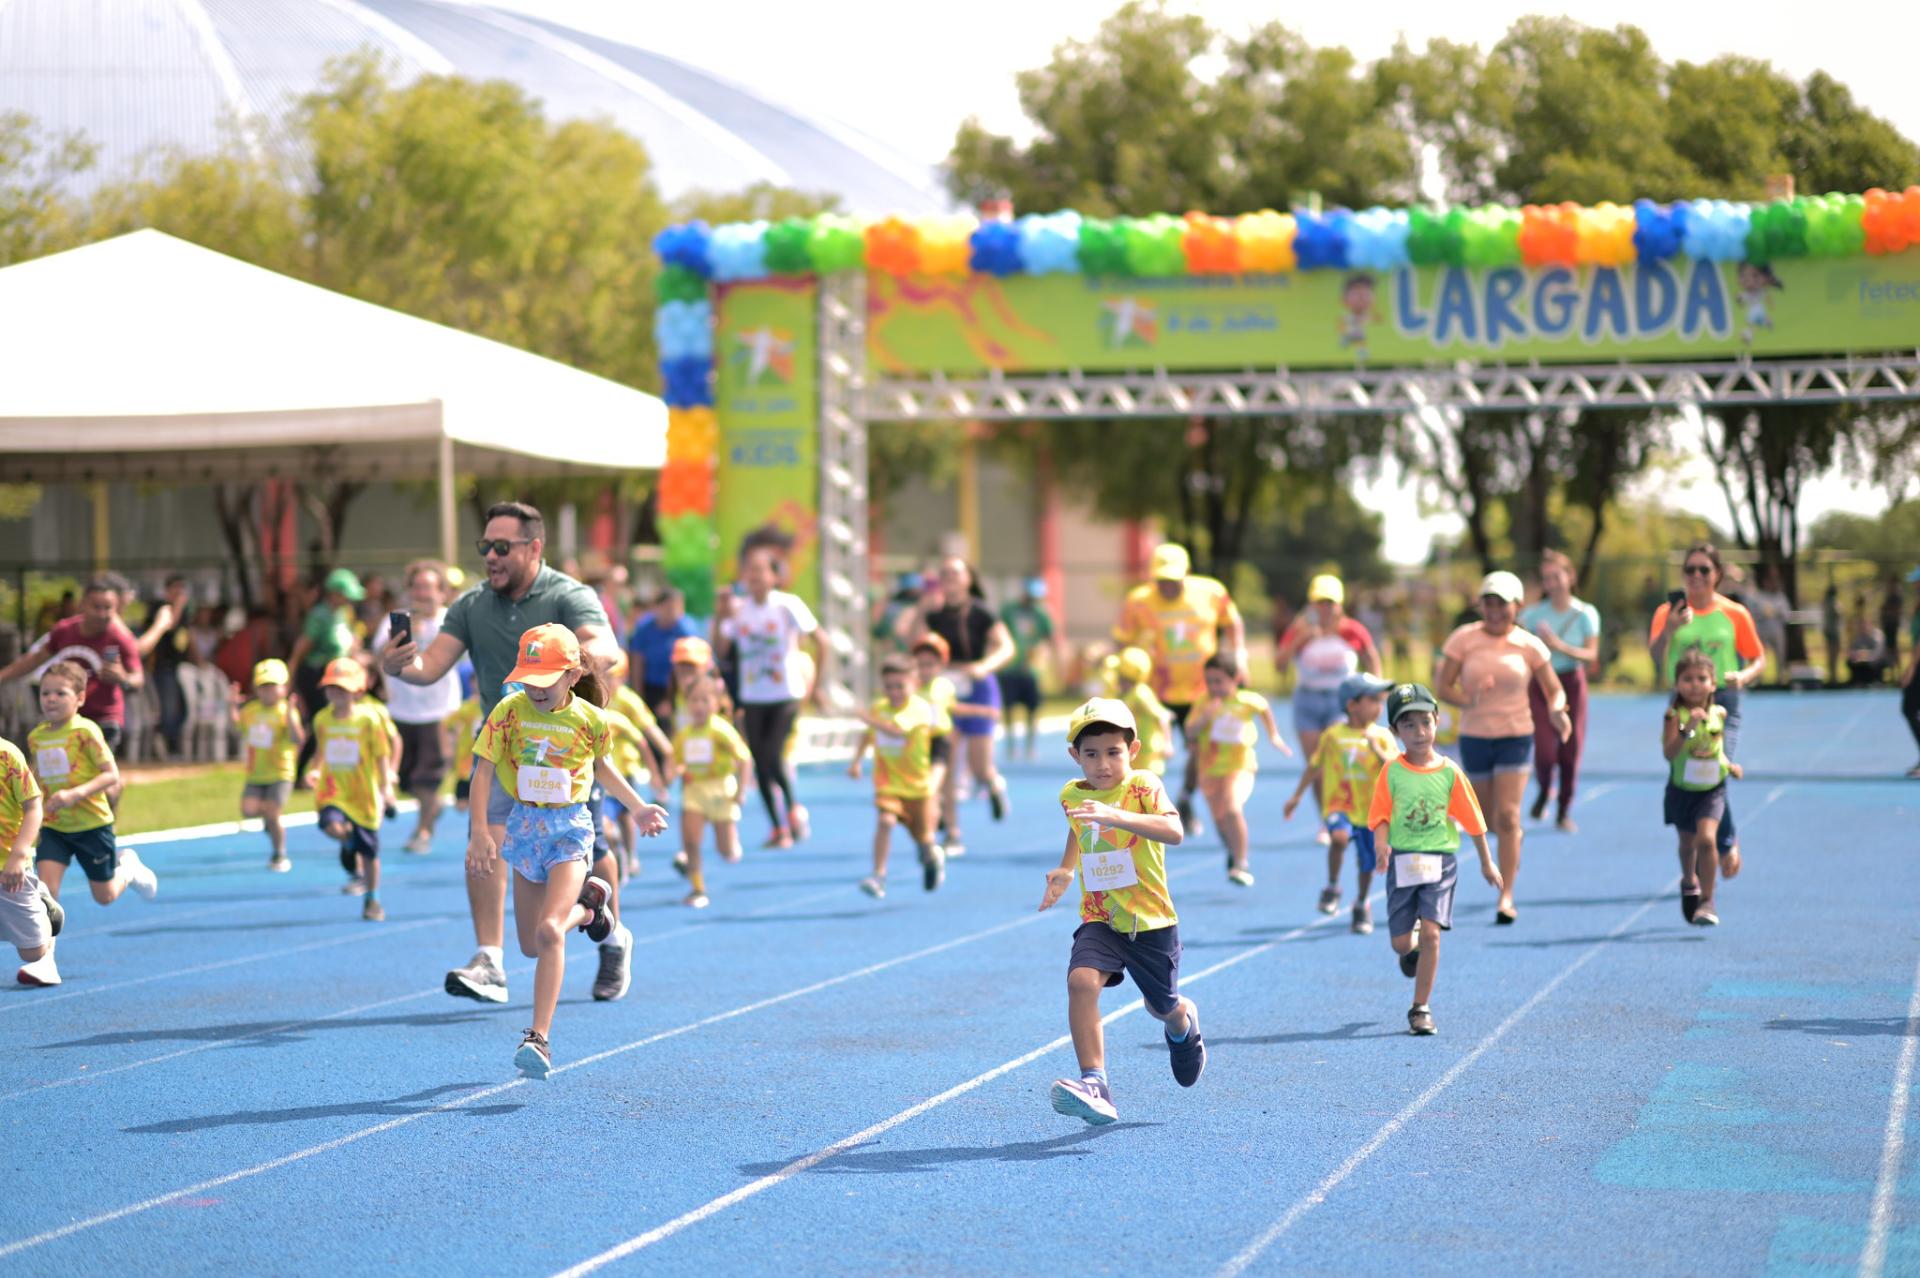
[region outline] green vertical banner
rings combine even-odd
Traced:
[[[820,598],[816,288],[812,280],[775,279],[719,286],[716,298],[716,407],[719,425],[718,489],[715,507],[720,580],[730,580],[742,537],[759,527],[774,526],[791,537],[790,589],[817,609]]]

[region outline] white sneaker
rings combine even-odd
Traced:
[[[427,854],[430,850],[432,841],[432,835],[425,831],[417,831],[414,835],[409,838],[403,846],[403,852],[408,854],[421,855]]]
[[[1229,870],[1227,876],[1230,883],[1243,888],[1253,886],[1255,882],[1254,875],[1247,869],[1235,867]]]
[[[47,952],[41,958],[22,965],[18,970],[16,979],[19,984],[32,987],[58,986],[62,982],[54,959],[54,942],[50,941]]]
[[[118,855],[121,873],[127,880],[129,885],[144,899],[150,901],[156,898],[158,887],[157,877],[151,868],[147,867],[133,848],[119,850]]]
[[[859,889],[866,894],[876,899],[884,898],[886,891],[884,881],[877,877],[869,876],[860,882]]]

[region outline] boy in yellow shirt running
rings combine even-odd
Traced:
[[[342,862],[353,876],[342,890],[348,895],[364,895],[362,918],[368,921],[384,921],[385,913],[378,899],[380,873],[379,852],[384,797],[393,746],[383,715],[357,697],[367,686],[366,670],[352,657],[340,657],[327,664],[320,684],[329,704],[313,717],[317,764],[314,799],[321,831],[340,844]]]
[[[1206,661],[1203,669],[1207,699],[1193,709],[1185,729],[1191,755],[1198,760],[1200,786],[1228,855],[1228,880],[1239,887],[1251,887],[1255,881],[1249,867],[1249,834],[1243,808],[1251,795],[1257,771],[1256,722],[1263,723],[1271,745],[1288,757],[1293,753],[1281,737],[1269,704],[1263,696],[1239,686],[1239,668],[1232,657],[1217,653]]]
[[[1099,1126],[1117,1120],[1106,1070],[1099,1000],[1103,989],[1132,976],[1149,1014],[1163,1023],[1175,1081],[1184,1088],[1195,1084],[1207,1060],[1194,1003],[1177,992],[1181,949],[1176,914],[1167,883],[1164,847],[1183,841],[1181,818],[1158,777],[1135,766],[1139,743],[1131,712],[1118,700],[1096,697],[1075,710],[1068,727],[1069,753],[1083,776],[1061,788],[1060,802],[1069,826],[1061,864],[1048,872],[1040,910],[1049,909],[1071,885],[1077,867],[1081,881],[1081,923],[1074,933],[1068,976],[1070,1030],[1080,1069],[1080,1077],[1056,1080],[1049,1092],[1053,1110]]]
[[[0,938],[15,947],[22,962],[15,978],[20,985],[45,987],[61,983],[52,953],[64,914],[34,872],[32,852],[42,824],[42,793],[23,755],[12,743],[0,738],[0,851],[4,851],[4,865],[0,867]]]
[[[716,851],[724,861],[737,862],[740,858],[737,826],[742,814],[738,798],[750,785],[752,761],[748,746],[730,721],[720,713],[716,679],[704,678],[685,688],[685,725],[675,734],[672,744],[671,773],[682,780],[683,851],[673,864],[689,881],[690,891],[683,903],[691,908],[705,908],[709,903],[701,861],[701,845],[705,826],[713,826]]]
[[[1373,836],[1366,822],[1375,782],[1383,766],[1398,753],[1392,734],[1379,723],[1385,694],[1393,685],[1363,671],[1349,676],[1338,687],[1337,696],[1347,721],[1330,725],[1322,734],[1294,792],[1284,806],[1284,816],[1290,820],[1308,789],[1319,779],[1324,827],[1330,834],[1327,857],[1328,883],[1319,896],[1318,909],[1325,914],[1336,913],[1340,902],[1339,881],[1344,853],[1351,843],[1358,877],[1357,895],[1350,929],[1357,934],[1370,934],[1373,927],[1368,899],[1376,864]]]
[[[848,774],[858,780],[869,748],[875,753],[874,787],[877,816],[873,847],[873,873],[858,886],[875,899],[884,897],[891,835],[894,826],[905,823],[916,845],[923,872],[923,888],[929,892],[939,888],[944,876],[944,856],[934,842],[936,802],[931,763],[931,743],[935,724],[932,706],[914,693],[914,670],[908,658],[894,653],[883,661],[880,671],[883,696],[875,701],[868,716],[869,727],[857,746]]]
[[[133,849],[117,848],[109,795],[120,783],[117,764],[98,726],[77,713],[87,690],[88,672],[76,662],[60,661],[43,672],[39,694],[44,721],[29,733],[27,754],[43,795],[43,817],[35,863],[36,872],[56,901],[67,866],[77,859],[96,903],[110,905],[130,886],[148,901],[157,894],[157,878]]]
[[[241,705],[236,698],[231,717],[240,734],[245,752],[246,768],[241,807],[243,819],[260,818],[270,841],[271,853],[268,868],[276,873],[291,870],[281,817],[295,778],[297,753],[305,740],[305,728],[287,696],[289,673],[285,664],[275,658],[258,662],[253,671],[253,699]]]

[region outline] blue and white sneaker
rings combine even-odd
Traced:
[[[1172,1073],[1177,1083],[1184,1088],[1193,1086],[1202,1074],[1206,1061],[1206,1053],[1198,1023],[1196,1004],[1183,996],[1182,1000],[1188,1013],[1189,1025],[1186,1038],[1179,1042],[1167,1039]]]
[[[1117,1121],[1117,1111],[1112,1102],[1110,1090],[1107,1085],[1084,1079],[1060,1079],[1053,1083],[1050,1092],[1051,1106],[1057,1113],[1082,1119],[1089,1125],[1107,1125]]]
[[[545,1081],[551,1073],[550,1045],[546,1037],[529,1028],[524,1033],[522,1042],[515,1055],[514,1063],[521,1076]]]

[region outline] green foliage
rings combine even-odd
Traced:
[[[1810,549],[1844,551],[1884,563],[1912,566],[1907,561],[1920,562],[1920,501],[1909,500],[1895,505],[1879,516],[1871,517],[1844,511],[1829,512],[1814,523],[1808,534],[1807,544]]]
[[[92,167],[96,149],[77,136],[48,138],[27,115],[14,111],[0,111],[0,267],[70,246],[80,209],[61,190],[65,180]]]
[[[840,198],[832,193],[800,191],[761,181],[736,192],[692,191],[672,201],[670,222],[702,220],[712,225],[759,220],[772,222],[788,218],[809,217],[821,213],[839,211]]]

